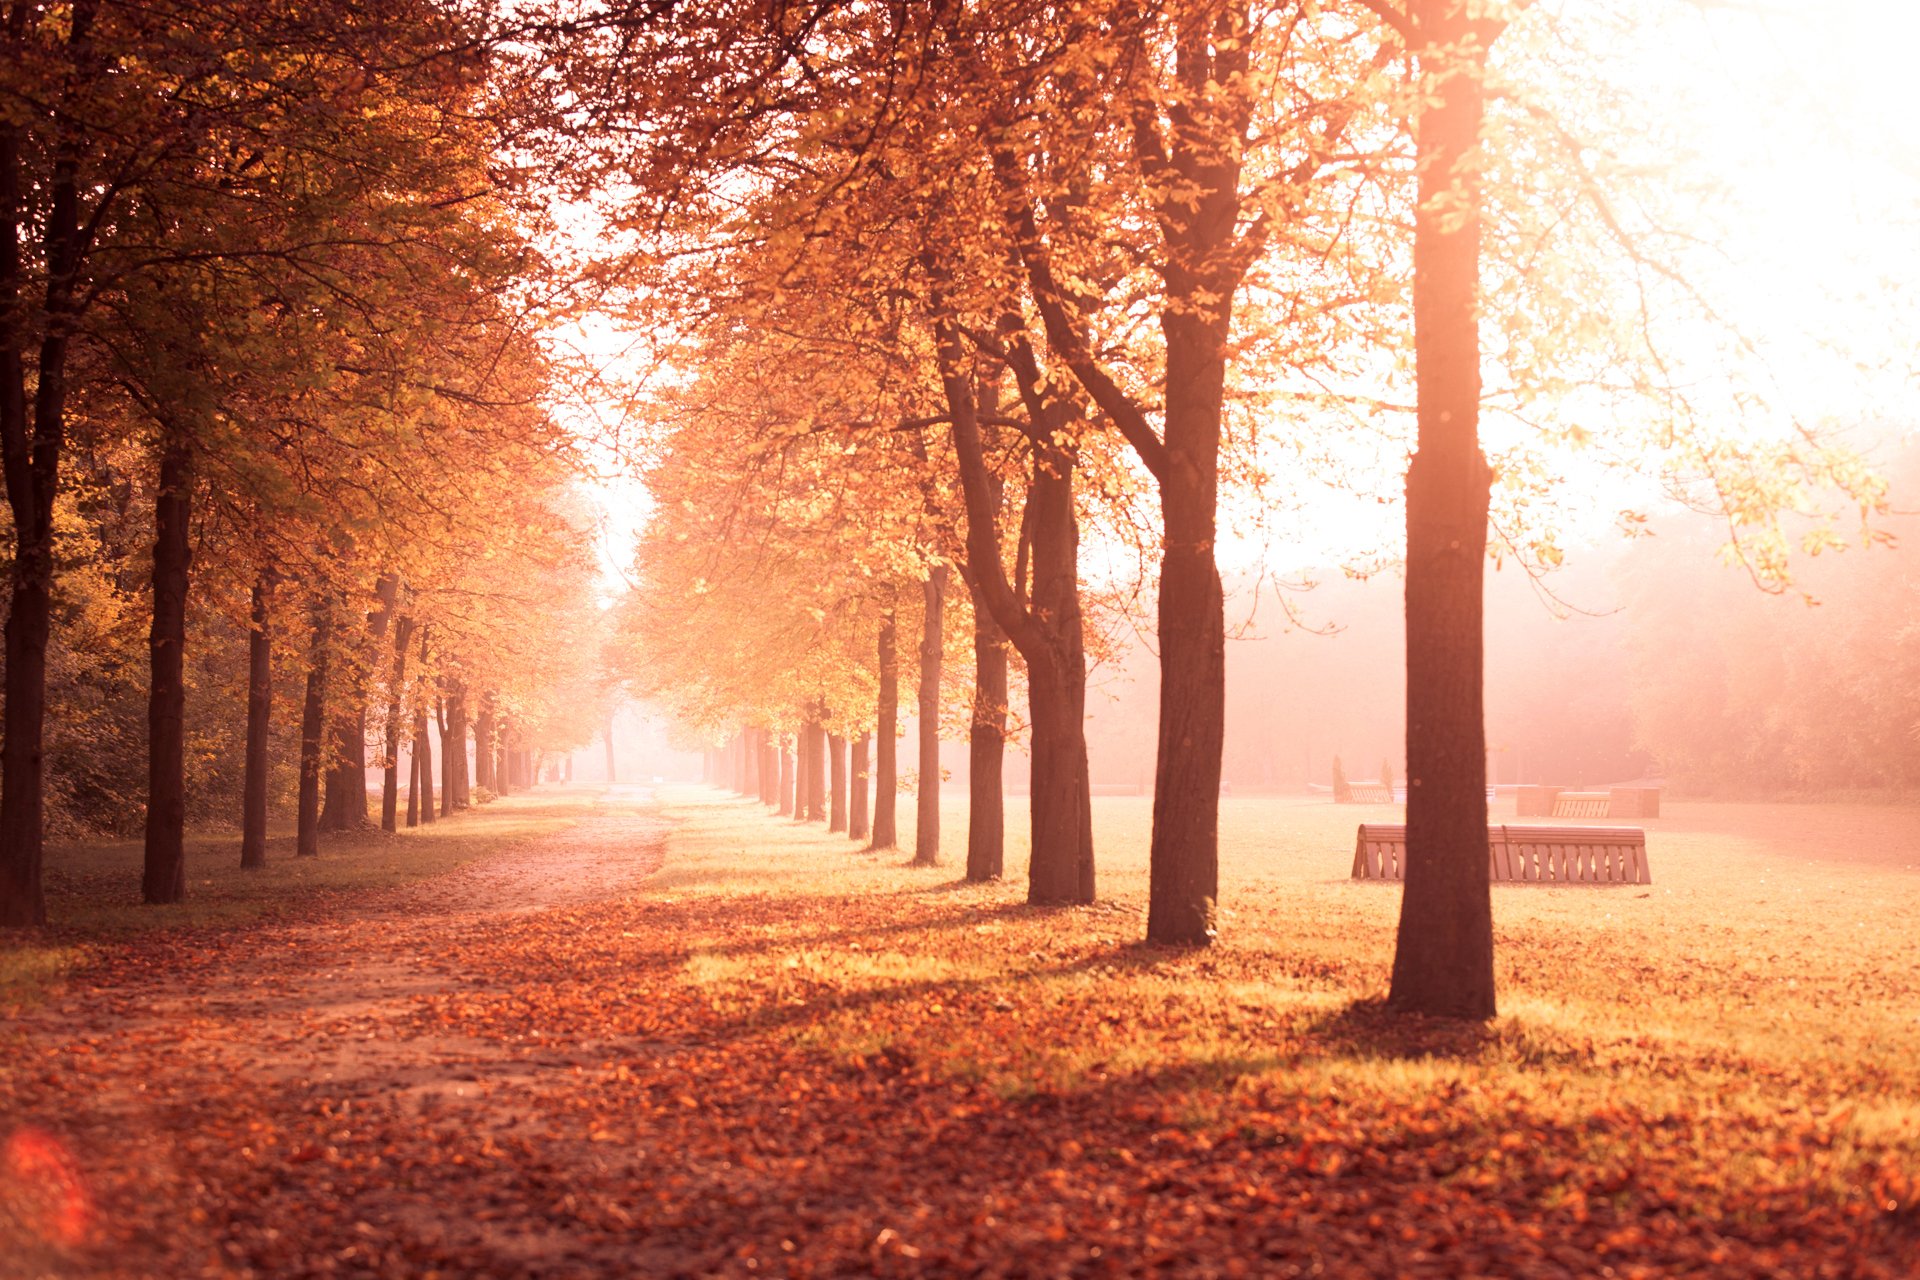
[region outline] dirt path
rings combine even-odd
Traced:
[[[595,799],[579,823],[435,879],[395,890],[320,918],[143,942],[78,980],[66,995],[15,1020],[21,1043],[38,1047],[43,1074],[6,1108],[37,1122],[24,1132],[52,1142],[91,1210],[63,1248],[43,1237],[61,1235],[56,1209],[32,1203],[0,1152],[0,1275],[259,1274],[215,1241],[241,1224],[206,1233],[198,1223],[141,1222],[157,1191],[173,1180],[198,1181],[194,1147],[211,1140],[209,1118],[232,1119],[240,1133],[259,1135],[266,1167],[317,1168],[354,1160],[355,1111],[407,1127],[432,1126],[477,1139],[483,1151],[526,1126],[521,1094],[543,1077],[576,1072],[636,1047],[582,1039],[558,1044],[449,1035],[420,1008],[488,989],[495,975],[466,971],[446,957],[516,921],[616,903],[660,867],[666,826],[648,788],[614,787]],[[449,1205],[442,1196],[409,1196],[405,1179],[375,1180],[384,1193],[351,1207],[361,1226],[378,1210],[394,1230],[435,1251],[500,1262],[565,1253],[543,1234],[508,1224],[486,1202]],[[412,1270],[402,1254],[311,1257],[296,1244],[269,1270],[287,1274],[403,1274]],[[274,1236],[296,1240],[295,1224],[258,1223],[269,1257]],[[0,1114],[0,1144],[8,1139],[19,1117]],[[46,1107],[34,1108],[35,1083],[43,1086]]]

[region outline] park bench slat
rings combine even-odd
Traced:
[[[1649,884],[1651,880],[1643,829],[1622,827],[1502,826],[1489,826],[1490,877],[1497,882],[1576,884]],[[1405,824],[1359,824],[1352,874],[1357,879],[1405,879]]]

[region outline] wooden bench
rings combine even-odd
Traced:
[[[1660,816],[1660,787],[1616,786],[1604,791],[1576,791],[1566,788],[1523,784],[1515,789],[1516,815],[1520,817],[1570,817],[1649,818]]]
[[[1611,798],[1609,792],[1591,792],[1561,791],[1554,799],[1550,816],[1558,818],[1603,818],[1611,816]]]
[[[1643,830],[1636,827],[1489,826],[1490,875],[1493,881],[1566,884],[1649,884],[1651,880]],[[1352,874],[1354,879],[1405,879],[1406,840],[1404,824],[1359,824]]]

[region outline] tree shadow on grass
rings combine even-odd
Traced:
[[[1328,1015],[1308,1023],[1305,1032],[1332,1052],[1361,1060],[1401,1062],[1436,1060],[1478,1062],[1501,1043],[1500,1033],[1487,1023],[1406,1013],[1390,1009],[1383,999],[1359,999]]]

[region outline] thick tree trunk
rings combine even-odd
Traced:
[[[877,725],[875,741],[874,799],[871,845],[873,849],[897,848],[897,792],[898,687],[897,626],[895,610],[890,605],[883,610],[877,645],[878,678]]]
[[[1072,487],[1076,458],[1070,443],[1078,408],[1052,391],[1016,315],[1000,322],[1005,349],[1032,426],[1028,433],[1033,453],[1023,520],[1033,579],[1030,609],[1024,600],[1027,559],[1017,554],[1014,582],[1004,572],[999,525],[1002,491],[988,461],[980,410],[994,407],[996,376],[975,385],[968,377],[960,332],[936,293],[936,347],[968,514],[968,583],[978,613],[990,613],[999,630],[1019,649],[1028,667],[1032,754],[1030,821],[1029,901],[1038,905],[1092,902],[1095,889],[1084,723],[1085,659],[1078,575],[1078,531]],[[969,875],[976,873],[970,846]]]
[[[1477,51],[1458,54],[1473,29],[1465,0],[1418,0],[1411,6],[1422,48],[1443,50],[1437,59],[1421,58],[1421,72],[1434,80],[1418,122],[1420,186],[1415,228],[1414,286],[1418,443],[1407,477],[1407,863],[1389,1001],[1396,1010],[1482,1020],[1496,1013],[1486,801],[1483,689],[1483,582],[1491,475],[1477,438],[1480,385],[1477,315],[1480,189],[1470,158],[1477,145],[1484,111],[1483,58],[1493,31],[1481,29]]]
[[[246,869],[266,866],[270,754],[270,730],[272,703],[271,634],[271,596],[274,576],[270,570],[262,572],[252,587],[249,641],[248,701],[243,784],[241,864]]]
[[[923,619],[918,690],[918,773],[915,866],[938,866],[940,859],[940,788],[939,735],[940,686],[942,677],[945,587],[950,573],[945,565],[936,566],[923,584]]]
[[[192,456],[188,442],[170,433],[160,458],[155,510],[150,637],[150,685],[148,719],[149,775],[142,888],[144,901],[150,904],[178,903],[185,897],[184,834],[185,811],[184,656],[187,599],[191,566],[190,530],[192,485]]]
[[[343,666],[334,682],[353,703],[352,707],[339,710],[333,720],[334,760],[325,777],[321,829],[328,831],[353,830],[369,824],[366,782],[366,709],[362,684],[350,668]]]
[[[43,748],[45,708],[46,654],[50,628],[51,538],[37,546],[22,537],[17,544],[5,638],[6,642],[4,745],[0,745],[0,926],[43,925],[46,920],[42,882],[44,810]]]
[[[296,855],[302,857],[318,856],[318,845],[321,783],[324,767],[325,733],[332,622],[330,604],[323,598],[314,603],[314,616],[303,707],[296,826]]]
[[[863,733],[851,746],[851,766],[850,807],[847,831],[850,839],[858,841],[868,838],[870,831],[868,796],[869,788],[869,737]]]
[[[825,821],[826,769],[825,735],[819,721],[810,719],[805,723],[803,736],[806,759],[806,780],[805,799],[806,817],[808,821]]]
[[[471,785],[468,754],[469,717],[464,686],[455,685],[450,693],[448,709],[450,739],[443,738],[443,753],[450,761],[450,797],[452,809],[456,811],[471,807]]]
[[[1204,946],[1212,941],[1217,893],[1217,825],[1225,703],[1224,602],[1215,560],[1216,470],[1224,363],[1222,338],[1191,318],[1169,315],[1164,322],[1168,335],[1168,469],[1160,485],[1165,533],[1158,603],[1161,684],[1150,868],[1149,942]]]
[[[412,619],[403,617],[395,621],[394,645],[389,678],[389,694],[385,719],[381,825],[383,830],[394,833],[397,829],[398,783],[398,759],[404,724],[404,703],[406,659],[414,624]]]
[[[55,129],[51,168],[45,180],[46,213],[37,238],[45,246],[44,307],[33,377],[30,424],[24,350],[30,335],[20,322],[28,307],[21,294],[27,280],[15,238],[32,232],[24,217],[23,199],[42,180],[23,175],[23,124],[0,124],[0,212],[5,240],[0,249],[0,453],[15,539],[5,643],[4,733],[0,738],[0,926],[26,926],[46,923],[42,877],[44,850],[44,736],[47,660],[54,578],[53,514],[66,428],[67,387],[66,368],[76,293],[82,285],[79,259],[81,125],[64,111]],[[68,45],[80,75],[79,60],[88,56],[98,4],[87,2],[68,7]]]
[[[1029,901],[1039,906],[1093,902],[1096,890],[1085,719],[1086,665],[1078,576],[1078,531],[1070,463],[1059,459],[1037,469],[1027,499],[1033,562],[1033,614],[1046,625],[1023,651],[1027,667],[1031,743]]]
[[[1004,802],[1003,779],[1008,699],[1008,642],[985,603],[976,596],[974,603],[975,686],[969,740],[969,785],[967,881],[984,882],[1000,878],[1004,870]]]
[[[830,792],[828,823],[830,832],[845,832],[848,828],[847,799],[847,776],[846,739],[836,734],[828,734]]]

